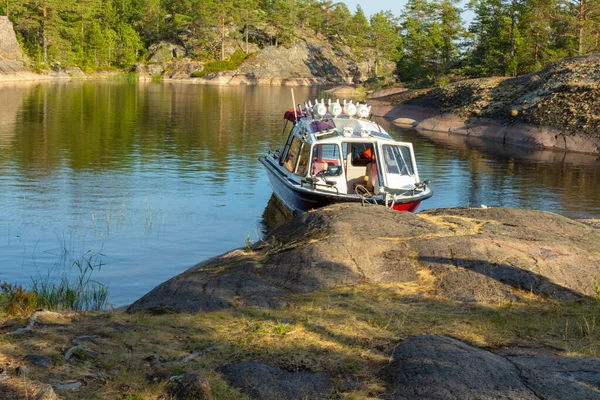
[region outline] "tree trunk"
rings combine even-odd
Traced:
[[[510,58],[512,62],[514,60],[515,52],[515,40],[516,18],[516,14],[517,14],[516,10],[517,0],[513,0],[512,4],[511,21],[511,39],[510,48]]]
[[[248,9],[246,9],[246,19],[245,34],[246,50],[246,54],[248,54],[249,50],[249,32],[248,18],[249,20],[248,13]]]
[[[584,27],[584,23],[586,19],[587,11],[585,5],[585,0],[579,0],[578,15],[578,55],[583,55],[583,43]]]
[[[580,23],[578,30],[578,55],[583,55],[583,38],[584,28]]]
[[[223,15],[221,19],[222,26],[221,45],[221,60],[224,60],[225,58],[225,16]]]
[[[43,61],[46,65],[48,63],[47,50],[48,45],[48,41],[46,33],[46,26],[47,10],[47,6],[44,6],[42,9],[43,20],[42,25],[42,35],[43,57]]]
[[[539,32],[536,32],[535,46],[534,53],[534,61],[537,66],[539,55],[539,49],[540,45],[539,36]]]

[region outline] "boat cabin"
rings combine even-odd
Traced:
[[[412,144],[396,141],[376,123],[364,118],[341,114],[335,117],[330,114],[320,118],[305,114],[299,108],[294,115],[294,110],[286,111],[282,133],[282,141],[279,154],[279,164],[288,172],[300,178],[304,178],[303,182],[311,184],[319,190],[343,194],[374,194],[399,190],[413,190],[419,179],[413,153]],[[283,142],[284,137],[288,138]]]

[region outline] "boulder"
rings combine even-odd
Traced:
[[[165,70],[164,66],[161,64],[149,64],[146,66],[147,72],[148,70],[148,75],[153,76],[159,76],[163,74]]]
[[[137,301],[128,308],[128,312],[145,311],[155,313],[177,312],[214,311],[232,307],[236,305],[253,306],[268,308],[276,308],[286,304],[286,297],[284,292],[266,282],[254,273],[254,264],[251,256],[239,251],[234,251],[216,259],[212,259],[193,268],[184,273],[179,275],[164,283]]]
[[[220,367],[219,370],[231,386],[235,387],[252,398],[265,399],[297,400],[310,399],[326,399],[333,392],[334,388],[329,375],[325,373],[318,373],[307,371],[300,371],[290,372],[276,368],[264,363],[251,361],[230,364]]]
[[[283,79],[296,78],[326,78],[328,82],[352,83],[355,71],[360,67],[342,52],[337,52],[329,43],[311,38],[302,38],[287,46],[268,46],[247,60],[239,67],[238,72],[242,74],[254,73],[257,78],[279,78]]]
[[[167,391],[174,399],[181,400],[195,400],[212,399],[210,386],[207,379],[199,375],[186,373],[186,374],[174,376],[168,382],[166,386]]]
[[[549,400],[572,399],[590,400],[600,398],[600,358],[576,357],[563,357],[547,352],[531,349],[509,349],[511,350],[502,352],[509,361],[515,365],[520,372],[521,379],[538,397]]]
[[[342,85],[325,91],[329,96],[334,97],[351,99],[355,100],[359,100],[365,97],[364,90],[359,90],[359,86],[346,85]]]
[[[186,55],[186,51],[183,47],[169,42],[163,41],[151,45],[148,49],[149,55],[148,62],[153,63],[162,63],[170,61],[173,59],[178,58],[184,57]]]
[[[57,396],[53,389],[51,385],[47,384],[42,384],[39,390],[37,395],[36,400],[59,400],[60,398],[61,397]]]
[[[547,350],[520,348],[512,348],[490,351],[474,347],[452,338],[428,335],[409,338],[403,341],[394,349],[387,371],[388,380],[387,397],[402,399],[491,399],[548,399],[552,400],[567,399],[589,400],[600,398],[600,358],[559,356]]]
[[[484,399],[495,400],[505,399],[538,400],[537,396],[522,383],[517,370],[511,362],[504,358],[487,351],[473,347],[452,338],[435,336],[419,336],[402,341],[394,351],[387,369],[390,376],[388,390],[391,398],[403,399],[458,400]]]
[[[130,306],[128,312],[210,311],[239,306],[269,308],[285,306],[291,294],[309,293],[368,282],[395,283],[424,281],[438,295],[444,298],[466,302],[500,302],[519,299],[528,292],[554,299],[578,299],[585,296],[595,296],[594,277],[600,275],[600,231],[570,219],[547,212],[501,208],[428,210],[418,214],[395,212],[384,207],[355,204],[339,204],[303,214],[275,229],[251,252],[237,250],[204,262],[160,285]],[[432,282],[420,276],[433,276]]]
[[[24,357],[24,361],[29,365],[43,368],[47,368],[51,365],[51,361],[50,357],[41,355],[28,355]]]
[[[198,61],[194,61],[188,58],[174,60],[170,63],[168,65],[166,69],[165,76],[170,79],[185,79],[190,78],[192,74],[201,72],[204,68],[204,63]]]
[[[498,134],[498,136],[503,136],[503,142],[529,148],[564,148],[562,135],[561,132],[547,128],[518,124],[504,127]]]
[[[436,115],[421,121],[415,128],[426,130],[436,131],[443,132],[448,132],[459,129],[465,129],[465,120],[455,115],[446,113],[447,114]]]

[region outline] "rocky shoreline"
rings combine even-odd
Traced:
[[[456,82],[440,88],[411,90],[375,99],[374,114],[387,118],[399,126],[412,127],[423,131],[442,132],[467,138],[474,137],[534,149],[543,149],[600,155],[600,107],[596,100],[600,94],[600,56],[592,55],[566,59],[550,65],[540,72],[516,78],[481,78]]]
[[[264,240],[249,248],[239,249],[204,262],[162,284],[124,310],[82,314],[37,312],[30,318],[0,319],[0,397],[8,400],[21,398],[46,399],[104,398],[301,399],[349,398],[414,399],[512,398],[517,399],[591,399],[600,396],[600,334],[593,323],[599,307],[596,275],[600,275],[600,232],[590,220],[587,225],[547,212],[495,208],[430,210],[416,214],[394,212],[380,206],[338,205],[303,214],[273,230]]]
[[[486,119],[470,118],[466,119],[451,113],[441,113],[437,111],[417,106],[403,105],[396,106],[380,101],[371,101],[372,108],[374,115],[386,118],[399,127],[414,128],[418,130],[443,133],[462,136],[466,138],[478,138],[536,150],[547,149],[565,152],[585,153],[595,155],[600,155],[600,138],[570,133],[554,128],[516,123],[512,124],[503,124],[497,121]]]

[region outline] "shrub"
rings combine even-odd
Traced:
[[[230,70],[235,70],[251,55],[245,53],[238,49],[232,54],[228,60],[213,61],[208,63],[204,65],[204,69],[201,71],[197,71],[191,74],[192,77],[199,78],[213,72],[223,71]]]

